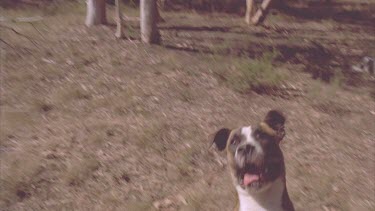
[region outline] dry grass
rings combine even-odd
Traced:
[[[208,135],[222,127],[233,127],[257,123],[269,109],[278,108],[284,110],[288,118],[286,140],[281,144],[285,154],[289,192],[298,210],[374,210],[374,132],[375,107],[372,88],[373,78],[365,77],[355,86],[349,86],[348,80],[355,80],[342,73],[345,68],[337,59],[346,59],[350,64],[359,55],[371,53],[373,36],[370,27],[365,24],[356,24],[335,20],[324,21],[293,18],[279,14],[275,17],[271,16],[265,27],[249,27],[243,24],[243,18],[233,15],[164,12],[166,23],[160,24],[163,41],[162,46],[145,46],[138,41],[139,27],[137,22],[125,21],[127,34],[136,40],[116,40],[113,34],[115,30],[112,25],[87,28],[83,26],[85,4],[81,3],[60,7],[52,6],[45,10],[36,9],[0,10],[1,15],[8,17],[43,15],[43,20],[34,25],[11,22],[1,23],[29,36],[30,40],[19,36],[8,30],[2,31],[2,39],[10,45],[4,45],[5,59],[2,63],[0,116],[1,210],[155,210],[155,202],[162,202],[165,210],[210,210],[231,209],[234,204],[234,191],[225,166],[225,156],[208,150]],[[310,43],[317,40],[336,55],[334,74],[329,83],[313,79],[311,67],[317,64],[311,57],[315,51]],[[138,15],[138,10],[124,7],[127,16]],[[113,8],[109,7],[109,22],[113,23]],[[328,63],[320,63],[322,69],[333,66]],[[272,92],[261,92],[264,87],[272,87]]]
[[[31,196],[31,193],[35,187],[35,183],[37,183],[39,179],[38,176],[43,170],[43,166],[41,164],[41,157],[35,155],[35,152],[27,152],[23,151],[21,152],[15,152],[9,153],[5,156],[2,157],[1,181],[0,183],[2,187],[1,195],[1,199],[2,203],[2,206],[24,200]]]
[[[91,176],[92,172],[98,169],[100,165],[99,161],[94,157],[88,157],[82,159],[72,160],[67,168],[67,170],[65,174],[62,178],[68,185],[81,185],[87,178]]]

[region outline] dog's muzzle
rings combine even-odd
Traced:
[[[251,186],[251,187],[260,185],[263,169],[263,153],[257,151],[253,145],[249,144],[245,144],[238,147],[236,151],[235,157],[236,167],[236,171],[238,179],[239,184],[244,187]]]

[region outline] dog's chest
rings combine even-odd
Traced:
[[[240,207],[239,205],[239,211],[282,211],[284,210],[282,206],[282,195],[284,190],[284,186],[282,182],[280,181],[276,181],[268,190],[255,196],[252,196],[239,188],[241,187],[237,187]]]
[[[240,204],[239,211],[283,211],[281,200],[280,201],[279,203],[275,203],[274,201],[270,201],[267,205],[266,207],[258,202],[252,198],[251,197],[247,198],[241,198],[240,196]],[[268,202],[263,202],[266,203]],[[266,199],[265,201],[267,201]]]

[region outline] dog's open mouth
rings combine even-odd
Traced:
[[[251,165],[246,165],[244,169],[239,170],[239,175],[238,173],[239,178],[239,182],[242,187],[255,187],[255,188],[260,186],[262,182],[262,168],[257,166],[253,164],[249,164]]]

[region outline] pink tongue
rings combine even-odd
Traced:
[[[244,175],[244,177],[243,181],[245,186],[247,186],[253,182],[259,180],[259,176],[257,175],[255,175],[247,173]]]

